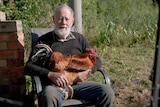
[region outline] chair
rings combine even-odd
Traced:
[[[69,100],[66,100],[63,102],[61,107],[83,107],[90,106],[94,105],[94,102],[91,102],[83,100],[71,99],[67,99]],[[31,28],[31,44],[32,48],[33,48],[37,41],[40,36],[48,32],[53,30],[53,28]],[[39,77],[37,76],[33,76],[32,79],[32,88],[34,95],[33,97],[37,97],[38,93],[40,93],[42,89],[42,85]],[[100,69],[98,70],[102,75],[104,79],[105,83],[106,84],[110,84],[110,80],[108,75],[106,71],[105,70]],[[36,103],[38,103],[37,101]]]

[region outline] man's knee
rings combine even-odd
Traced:
[[[64,98],[64,94],[63,96],[62,91],[61,93],[59,89],[58,91],[58,88],[54,86],[50,85],[51,86],[46,86],[44,90],[43,91],[43,96],[42,94],[43,99],[42,97],[43,101],[42,102],[46,105],[48,105],[45,107],[55,107],[60,106]]]
[[[106,96],[107,98],[108,103],[109,102],[113,102],[115,95],[115,94],[111,86],[109,85],[105,86],[107,85],[102,85],[102,88],[101,86],[102,91],[100,92],[102,92],[102,96]]]
[[[58,94],[56,87],[52,86],[46,86],[45,89],[45,96],[49,98],[58,97],[57,92]]]

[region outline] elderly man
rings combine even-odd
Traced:
[[[39,38],[37,44],[43,43],[44,44],[48,45],[52,50],[60,52],[65,55],[70,55],[83,53],[86,49],[86,48],[90,47],[84,36],[76,32],[71,32],[71,28],[74,22],[74,12],[68,5],[64,4],[55,9],[53,17],[54,24],[55,26],[54,31],[48,33]],[[25,67],[25,73],[32,76],[34,75],[38,75],[41,79],[42,83],[44,87],[40,95],[41,97],[41,106],[44,107],[60,107],[64,99],[64,92],[63,92],[56,87],[63,87],[68,86],[68,81],[66,77],[62,74],[58,72],[52,71],[46,66],[42,66],[36,63],[34,63],[30,58]],[[76,78],[72,87],[74,91],[73,98],[78,99],[88,100],[96,103],[96,107],[109,107],[110,103],[112,103],[114,97],[114,93],[111,87],[106,85],[95,82],[90,82],[84,81],[86,77],[89,73],[91,73],[101,67],[101,62],[97,56],[95,65],[94,66],[92,70],[89,69],[83,72],[78,73],[78,75]],[[79,82],[82,81],[84,82]]]

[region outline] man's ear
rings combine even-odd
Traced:
[[[52,16],[52,20],[55,24],[54,16]]]
[[[72,27],[74,25],[75,21],[74,17],[72,20]]]

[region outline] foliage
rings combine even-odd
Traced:
[[[58,6],[61,2],[65,2],[66,0],[47,0],[35,0],[37,1],[29,0],[16,0],[13,2],[12,2],[9,0],[4,0],[4,4],[1,8],[0,6],[0,10],[4,11],[6,13],[8,21],[9,20],[21,20],[23,24],[24,33],[26,37],[25,38],[25,45],[27,49],[30,48],[30,41],[29,34],[30,28],[35,27],[51,27],[52,25],[52,19],[53,9],[57,4]],[[53,2],[56,1],[56,3]]]
[[[111,0],[113,1],[108,0],[104,0],[98,1],[98,0],[95,2],[87,1],[91,3],[85,3],[85,8],[82,9],[86,10],[83,13],[83,19],[84,33],[91,38],[90,43],[91,41],[91,44],[99,47],[103,47],[102,44],[106,46],[106,45],[111,46],[109,45],[116,46],[123,46],[121,45],[131,46],[137,43],[150,43],[152,44],[155,40],[156,28],[158,9],[151,4],[151,1],[147,0],[140,0],[142,1],[137,0],[131,1],[133,0]]]
[[[32,90],[32,81],[30,76],[25,76],[26,80],[26,88],[27,86],[26,90],[26,94],[29,94]]]
[[[100,0],[102,1],[96,0],[82,0],[82,7],[83,29],[83,34],[89,38],[92,38],[89,40],[92,46],[98,47],[111,46],[109,45],[115,46],[119,46],[124,45],[131,46],[135,44],[136,43],[150,43],[152,44],[155,40],[156,26],[157,18],[157,14],[158,10],[156,6],[154,7],[151,2],[150,0],[133,0],[135,1],[129,0]],[[25,38],[26,48],[29,48],[28,44],[30,43],[29,34],[29,28],[34,27],[51,27],[53,26],[52,19],[52,15],[54,8],[58,5],[65,3],[69,4],[69,0],[35,0],[37,1],[29,0],[14,0],[14,2],[11,2],[11,0],[4,0],[4,6],[1,6],[0,9],[1,10],[5,12],[10,20],[21,20],[23,24],[24,32],[26,37]]]

